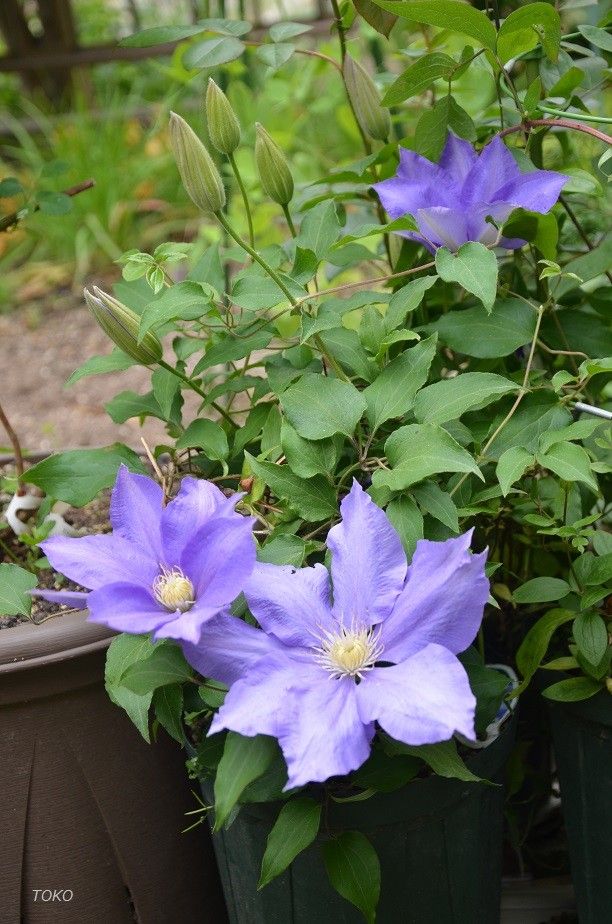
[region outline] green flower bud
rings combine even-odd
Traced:
[[[256,123],[255,158],[262,186],[266,194],[274,201],[284,207],[291,201],[294,191],[294,183],[286,160],[282,151],[265,129],[260,123]]]
[[[157,363],[162,357],[162,346],[157,336],[149,331],[139,340],[140,318],[134,311],[110,295],[93,285],[93,293],[85,289],[84,294],[86,303],[100,326],[115,344],[125,353],[137,362],[147,366]]]
[[[361,65],[347,54],[344,61],[343,72],[347,92],[356,117],[364,133],[377,140],[386,141],[390,133],[391,123],[389,111],[381,105],[378,91],[371,77]]]
[[[184,187],[194,204],[203,211],[220,212],[225,205],[226,198],[222,179],[213,160],[202,142],[183,118],[172,111],[170,119],[170,140],[174,155]]]
[[[205,101],[205,109],[211,143],[221,153],[229,155],[239,146],[241,138],[241,131],[239,122],[233,109],[226,95],[211,78],[209,78]]]

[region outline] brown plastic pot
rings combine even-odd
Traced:
[[[113,635],[106,628],[87,622],[84,612],[49,620],[41,626],[23,624],[0,632],[0,924],[45,924],[54,919],[66,924],[172,924],[189,920],[201,924],[227,924],[210,838],[203,824],[184,835],[180,833],[188,824],[184,813],[195,806],[180,749],[163,731],[153,746],[143,740],[123,711],[110,702],[103,686],[105,653]]]

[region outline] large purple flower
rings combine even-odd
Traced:
[[[125,466],[120,467],[112,494],[111,509],[112,534],[94,535],[77,538],[53,537],[40,544],[52,566],[72,580],[89,589],[90,593],[37,591],[38,595],[60,603],[88,607],[91,621],[102,623],[114,629],[135,634],[152,632],[155,639],[168,637],[197,643],[205,622],[228,606],[240,593],[255,564],[255,546],[252,531],[253,519],[236,513],[234,507],[241,494],[227,498],[214,484],[192,478],[183,479],[178,495],[164,507],[161,487],[150,478],[129,472]]]
[[[500,226],[516,207],[545,214],[553,207],[568,177],[552,171],[538,170],[522,173],[512,155],[500,138],[496,137],[477,155],[471,144],[449,132],[440,160],[437,165],[412,151],[400,148],[400,162],[396,176],[373,185],[390,217],[396,219],[411,214],[417,223],[418,232],[397,232],[424,245],[433,253],[440,245],[454,251],[469,240],[489,245],[496,241],[498,232],[493,224],[487,221],[488,215]],[[524,240],[502,239],[499,245],[512,249],[522,246]]]
[[[474,739],[475,700],[465,670],[456,656],[470,645],[478,631],[489,589],[484,570],[485,554],[469,554],[471,533],[443,542],[419,541],[410,568],[398,536],[386,516],[356,482],[341,506],[342,522],[330,530],[327,543],[332,555],[333,603],[328,570],[320,564],[298,570],[291,567],[259,564],[244,591],[250,608],[262,628],[257,629],[234,617],[221,615],[208,622],[199,645],[182,645],[187,659],[202,675],[226,683],[231,689],[211,726],[210,734],[226,728],[247,736],[262,734],[277,737],[289,768],[287,789],[347,773],[359,767],[368,757],[377,724],[396,740],[415,745],[448,740],[456,731]]]

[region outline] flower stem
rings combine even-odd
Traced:
[[[250,245],[254,248],[255,242],[252,215],[250,206],[246,190],[240,173],[233,153],[229,153],[228,158],[241,193],[245,209],[247,219]]]
[[[529,377],[534,357],[536,344],[538,340],[539,331],[545,306],[541,305],[538,309],[538,313],[529,355],[522,383],[517,396],[512,406],[504,418],[484,445],[476,460],[477,464],[483,462],[489,449],[513,416],[528,390]],[[469,476],[469,472],[464,475],[450,492],[451,497],[456,492]]]
[[[276,272],[260,255],[256,250],[252,247],[235,231],[221,212],[217,212],[216,216],[221,225],[226,231],[265,271],[276,284],[293,306],[297,308],[298,302],[291,293],[280,277]]]
[[[499,132],[496,137],[503,137],[514,132],[528,130],[534,127],[560,127],[589,134],[605,143],[612,145],[612,136],[607,134],[581,122],[574,122],[567,118],[552,118],[550,119],[527,119],[517,125],[506,128]]]
[[[208,397],[204,391],[197,385],[195,381],[163,360],[159,360],[157,364],[178,378],[208,403]],[[238,425],[221,405],[214,401],[210,401],[210,406],[214,408],[233,428],[238,429]]]
[[[24,464],[23,455],[19,439],[16,433],[12,427],[1,405],[0,406],[0,420],[8,436],[12,446],[14,454],[15,466],[18,483],[17,494],[20,496],[24,494],[25,490],[21,484],[21,479],[24,473]]]
[[[282,207],[285,218],[290,232],[294,239],[297,235],[296,230],[289,210],[288,205],[284,204]]]

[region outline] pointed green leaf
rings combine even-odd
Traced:
[[[285,870],[299,854],[313,842],[318,832],[322,805],[313,799],[305,797],[289,801],[282,808],[273,827],[268,836],[266,847],[262,862],[260,879],[258,885],[258,889],[262,888]]]
[[[278,751],[276,739],[262,735],[246,737],[231,731],[227,735],[223,755],[218,766],[214,785],[215,805],[215,816],[214,827],[217,831],[223,826],[247,785],[264,774]]]
[[[499,459],[496,468],[496,475],[501,487],[504,498],[508,493],[511,486],[522,477],[527,468],[535,464],[535,457],[522,447],[511,447],[502,454]]]
[[[455,254],[443,247],[439,248],[436,252],[435,258],[436,268],[440,277],[447,282],[455,282],[481,300],[486,310],[491,311],[496,297],[498,273],[498,263],[494,252],[478,242],[470,242],[461,246]]]
[[[321,440],[340,432],[351,437],[366,408],[365,398],[351,383],[319,374],[310,373],[303,376],[283,393],[280,400],[287,418],[298,433],[306,439]]]
[[[354,905],[361,911],[369,924],[374,924],[380,892],[380,864],[375,850],[367,838],[361,832],[347,831],[327,842],[323,847],[323,856],[328,876],[333,887],[341,896]]]
[[[436,351],[437,336],[433,336],[398,355],[364,391],[363,396],[367,403],[367,417],[374,431],[387,420],[403,417],[413,406],[416,394],[427,380],[430,366]]]
[[[442,423],[457,419],[468,410],[483,407],[507,393],[518,390],[519,386],[508,379],[492,373],[476,372],[470,372],[437,382],[421,390],[416,397],[414,408],[415,417],[421,422]]]

